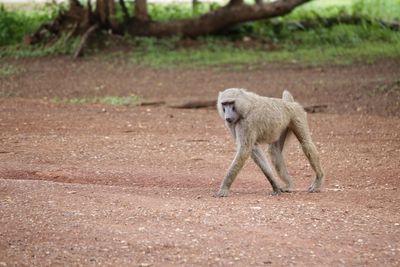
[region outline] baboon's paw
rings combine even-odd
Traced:
[[[230,190],[224,189],[220,189],[220,190],[212,196],[220,198],[221,197],[227,197],[228,195],[228,191]]]
[[[313,184],[309,187],[308,192],[311,193],[315,193],[320,192],[320,191],[319,187],[314,184]]]
[[[280,190],[285,193],[289,193],[293,192],[292,188],[290,187],[285,187]]]
[[[274,188],[272,195],[279,195],[284,191],[280,188],[276,188],[275,190]]]

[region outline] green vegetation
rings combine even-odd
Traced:
[[[79,42],[79,38],[71,38],[67,40],[66,36],[62,36],[62,37],[49,44],[43,45],[28,45],[21,43],[0,47],[0,58],[5,57],[21,58],[24,57],[38,57],[54,55],[70,55],[73,53]]]
[[[3,78],[5,78],[16,74],[22,71],[21,70],[15,66],[11,64],[5,63],[1,64],[0,65],[0,80]],[[0,89],[0,97],[9,97],[17,95],[13,88],[8,87],[6,86],[2,86]]]
[[[191,66],[205,66],[262,64],[266,62],[287,62],[311,65],[326,64],[348,64],[356,61],[371,62],[381,58],[400,58],[400,31],[394,31],[381,24],[381,20],[390,21],[400,20],[400,0],[334,0],[330,1],[322,0],[316,0],[297,9],[286,17],[247,23],[234,27],[218,35],[207,36],[193,40],[185,40],[179,37],[161,39],[151,38],[134,38],[125,36],[121,45],[132,47],[131,52],[108,52],[107,58],[113,58],[118,57],[130,60],[134,64],[149,65],[155,67],[168,67],[180,65]],[[20,43],[24,35],[31,32],[43,22],[52,19],[57,11],[53,8],[47,8],[39,10],[25,11],[7,11],[1,7],[0,12],[0,57],[19,57],[70,54],[74,51],[79,40],[62,38],[49,45],[33,46],[29,47]],[[215,8],[217,4],[199,4],[194,11],[189,4],[154,5],[149,5],[149,11],[153,19],[164,21],[175,19],[189,18]],[[354,16],[364,19],[359,25],[340,24],[329,27],[323,25],[325,19],[345,15]],[[113,48],[120,46],[122,40],[116,41],[108,39],[102,46]],[[315,26],[304,29],[293,23],[301,21],[313,21]],[[93,48],[91,52],[96,54],[97,48]]]
[[[9,64],[3,64],[5,65],[0,65],[0,78],[3,77],[10,76],[15,74],[19,72],[18,68],[13,65]]]
[[[58,97],[51,99],[51,102],[56,103],[79,104],[103,104],[117,106],[135,106],[140,104],[142,99],[138,96],[134,95],[129,95],[131,96],[104,96],[92,97],[70,98],[60,98]]]
[[[26,11],[8,10],[2,5],[0,5],[0,46],[11,45],[17,44],[22,42],[25,35],[33,32],[42,24],[49,21],[54,18],[57,13],[57,9],[46,5],[46,6],[40,8],[36,7],[31,10]]]
[[[375,90],[371,91],[370,94],[372,95],[377,94],[381,95],[386,93],[395,92],[400,92],[400,80],[397,80],[393,82],[385,85],[376,87]]]
[[[0,98],[5,97],[11,97],[16,95],[15,92],[9,89],[0,89]]]
[[[71,54],[79,40],[66,40],[64,36],[58,40],[54,40],[51,44],[43,45],[31,46],[24,44],[24,37],[35,31],[41,25],[52,20],[58,13],[62,6],[48,5],[40,6],[37,5],[29,6],[24,5],[19,8],[12,6],[7,9],[2,5],[0,5],[0,58],[9,56],[14,57],[30,57],[65,54]]]
[[[333,16],[339,14],[351,14],[368,17],[374,19],[395,20],[400,18],[400,0],[328,0],[316,0],[318,1],[313,1],[295,10],[288,16],[291,18],[303,19],[307,17],[311,18]]]
[[[396,32],[374,25],[357,26],[353,25],[339,25],[329,29],[321,28],[291,33],[282,32],[272,37],[279,39],[273,42],[256,39],[258,37],[248,36],[243,36],[240,42],[228,40],[223,38],[204,38],[199,41],[199,46],[195,48],[180,48],[180,41],[175,39],[161,40],[150,38],[135,38],[136,44],[140,49],[132,53],[131,60],[136,64],[143,64],[155,67],[169,67],[179,64],[201,66],[260,64],[264,62],[283,62],[300,63],[310,65],[327,64],[350,64],[356,61],[372,62],[380,58],[400,58],[400,33]]]

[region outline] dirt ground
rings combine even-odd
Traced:
[[[152,69],[134,66],[125,62],[114,62],[93,58],[75,62],[67,58],[5,60],[1,64],[12,64],[18,71],[12,75],[0,77],[0,266],[251,266],[400,266],[400,260],[400,88],[400,60],[391,60],[347,66],[307,67],[271,64],[251,69]],[[328,108],[322,113],[309,114],[310,127],[326,173],[326,183],[321,193],[310,194],[305,191],[313,179],[313,174],[295,138],[290,140],[285,150],[289,171],[295,179],[295,192],[273,196],[271,188],[255,164],[249,161],[236,180],[229,197],[219,199],[213,197],[235,153],[234,146],[226,129],[214,109],[175,109],[164,106],[125,107],[93,104],[79,105],[51,102],[54,97],[76,97],[138,94],[149,100],[179,101],[216,98],[217,92],[228,87],[244,87],[265,95],[278,97],[284,88],[289,89],[300,103],[306,105],[325,104]]]

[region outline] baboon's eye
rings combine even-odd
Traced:
[[[223,111],[225,114],[225,107],[223,107]]]
[[[235,106],[232,106],[232,111],[234,111],[235,113],[236,109],[235,111]]]

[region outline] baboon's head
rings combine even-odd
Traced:
[[[220,117],[224,119],[228,124],[234,124],[244,117],[247,109],[245,108],[247,100],[246,91],[242,89],[231,88],[223,91],[219,93],[217,106]]]
[[[224,114],[224,119],[227,123],[231,124],[235,124],[240,118],[240,115],[235,107],[235,101],[226,101],[221,103],[222,107],[222,110]]]

